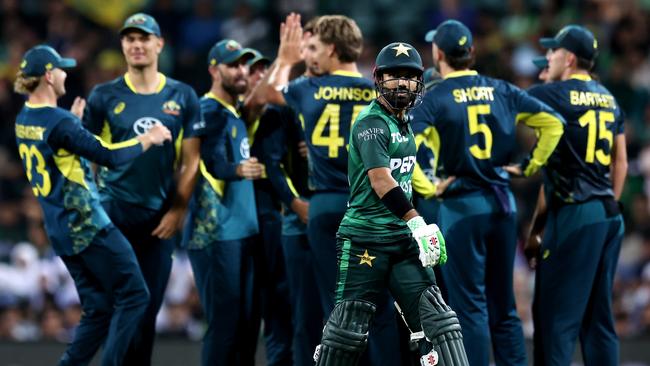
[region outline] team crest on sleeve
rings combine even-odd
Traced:
[[[180,114],[181,107],[177,102],[173,100],[168,100],[170,101],[167,101],[163,104],[162,109],[164,113],[172,115],[177,116]]]
[[[113,112],[116,116],[117,115],[121,113],[125,108],[126,104],[124,102],[120,102],[114,107]]]
[[[162,124],[161,121],[153,117],[142,117],[135,121],[133,125],[133,129],[135,133],[139,136],[147,132],[153,125],[158,124]]]

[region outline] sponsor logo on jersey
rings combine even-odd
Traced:
[[[135,133],[139,136],[147,132],[153,125],[158,124],[162,124],[161,121],[153,117],[142,117],[135,121],[133,125],[133,129]]]
[[[358,139],[363,141],[367,141],[377,139],[378,135],[383,135],[384,133],[384,129],[380,128],[376,128],[372,127],[373,128],[368,128],[358,133],[357,136]]]
[[[396,143],[394,142],[401,143],[407,142],[409,141],[408,136],[404,136],[402,135],[398,132],[393,132],[392,134],[391,132],[392,143]]]
[[[204,121],[200,121],[193,124],[192,127],[195,130],[200,130],[206,128],[206,122]]]
[[[167,101],[163,104],[162,109],[164,113],[172,115],[177,116],[180,114],[181,107],[177,102],[173,100],[168,100],[170,101]]]
[[[391,172],[399,169],[399,173],[409,173],[413,168],[415,164],[416,160],[416,156],[407,156],[403,158],[391,158],[389,163]]]
[[[240,153],[243,159],[245,159],[245,160],[250,158],[250,149],[249,142],[247,137],[244,137],[241,142],[240,145]]]
[[[126,105],[125,102],[120,102],[114,107],[113,112],[116,116],[117,115],[121,113],[125,108]]]
[[[236,138],[237,134],[237,129],[234,125],[231,130],[231,135],[233,139]]]
[[[412,195],[412,181],[410,180],[407,181],[401,182],[400,181],[399,185],[403,192],[410,195],[411,193]]]

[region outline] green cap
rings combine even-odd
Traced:
[[[532,61],[535,66],[541,69],[548,67],[548,63],[549,65],[547,58],[543,56],[534,57]]]
[[[29,76],[42,76],[48,71],[55,68],[71,68],[76,66],[76,60],[71,58],[62,58],[56,50],[49,46],[45,45],[39,45],[32,48],[26,52],[21,63],[20,68],[24,75]]]
[[[248,66],[252,66],[255,64],[259,62],[263,62],[267,66],[271,64],[271,60],[263,55],[262,53],[257,50],[250,48],[245,48],[244,51],[249,51],[253,53],[255,55],[251,59],[247,61]]]
[[[144,32],[150,34],[156,35],[157,37],[161,37],[161,33],[159,25],[153,17],[147,14],[143,13],[137,13],[127,18],[123,26],[120,31],[120,36],[126,31],[130,29],[136,29]]]
[[[541,38],[539,41],[542,47],[550,49],[564,48],[575,54],[577,57],[592,61],[596,58],[598,51],[598,43],[591,31],[579,25],[568,25],[563,28],[552,38]]]
[[[447,20],[440,24],[435,30],[429,31],[425,37],[425,40],[435,43],[446,55],[463,56],[470,52],[473,42],[472,34],[469,29],[462,23],[456,20]]]
[[[249,48],[243,48],[237,41],[230,39],[224,39],[215,44],[210,50],[208,56],[208,65],[227,64],[234,62],[245,56],[255,57],[255,53]]]

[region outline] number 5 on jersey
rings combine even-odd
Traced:
[[[484,138],[485,147],[481,148],[478,143],[471,145],[469,149],[471,155],[480,160],[489,159],[491,156],[492,143],[493,143],[492,133],[489,127],[486,123],[479,123],[479,115],[487,115],[491,113],[490,105],[486,104],[480,105],[472,105],[467,107],[469,130],[470,135],[482,134]]]
[[[338,158],[339,154],[339,149],[347,144],[344,138],[340,134],[340,104],[327,104],[315,126],[311,138],[312,144],[315,146],[323,146],[328,147],[328,158]],[[355,105],[353,108],[350,124],[350,129],[357,116],[367,105]],[[328,136],[324,136],[324,132],[327,125],[329,125],[329,131]]]

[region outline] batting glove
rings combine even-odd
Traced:
[[[445,241],[441,232],[436,224],[431,224],[427,225],[421,216],[410,219],[407,223],[407,225],[411,231],[414,238],[418,245],[419,251],[419,259],[424,267],[432,267],[438,264],[444,264],[447,260]]]

